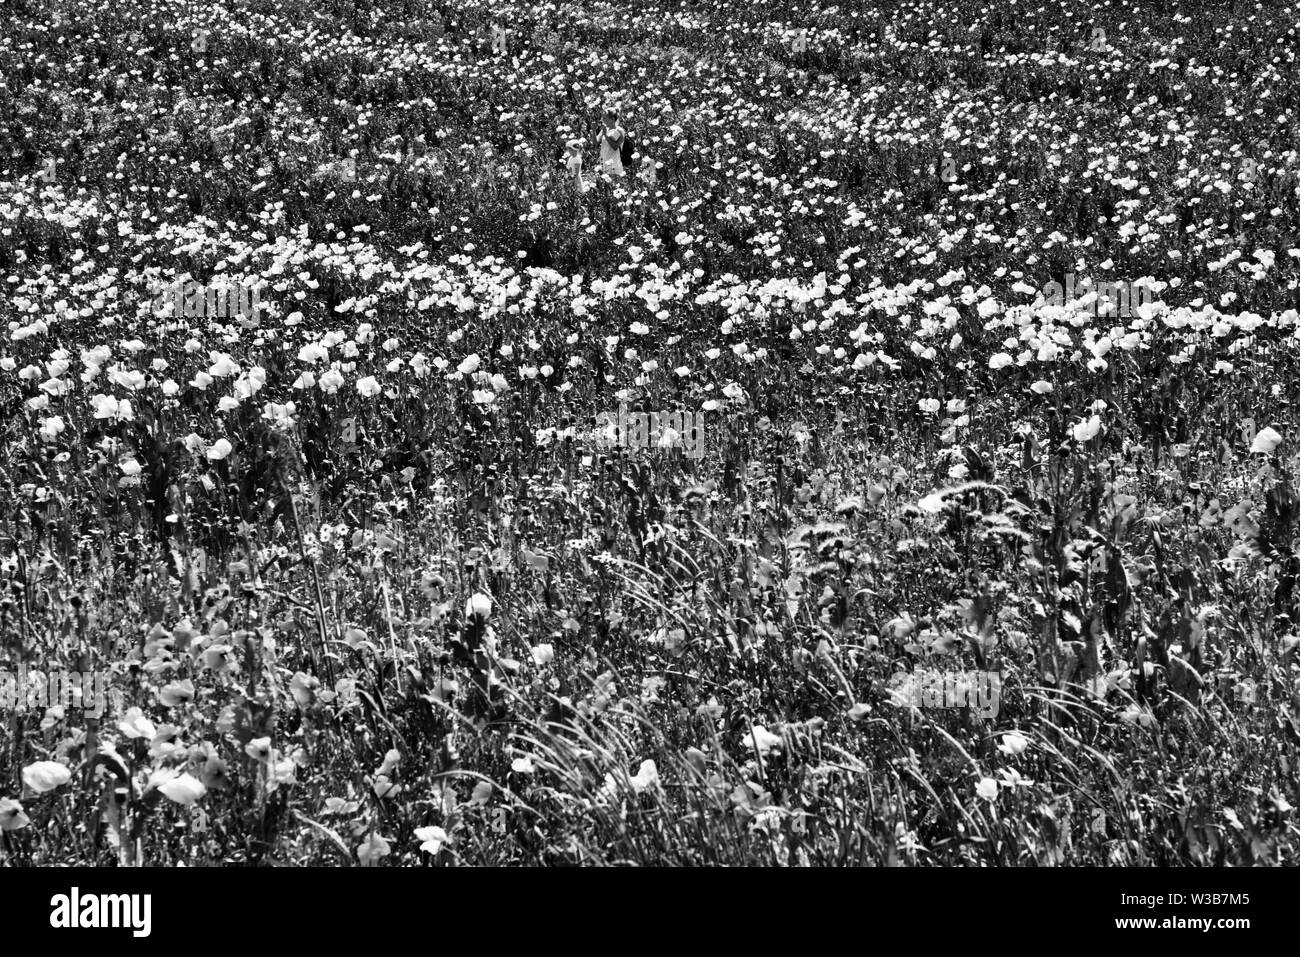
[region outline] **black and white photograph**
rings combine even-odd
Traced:
[[[1022,893],[1046,895],[1059,871],[1089,875],[1087,939],[1178,928],[1232,941],[1264,900],[1217,876],[1297,865],[1300,839],[1300,13],[1294,3],[1229,0],[567,0],[1,0],[0,37],[0,887],[55,881],[15,913],[34,928],[103,931],[102,939],[162,938],[162,901],[201,871],[310,878],[434,889],[454,882],[416,869],[674,872],[716,868],[797,872],[935,871],[936,895],[993,894],[1008,871],[1037,871]]]

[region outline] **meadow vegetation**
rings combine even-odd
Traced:
[[[1300,396],[1300,81],[1296,17],[1284,4],[905,2],[847,6],[740,2],[422,3],[385,0],[11,2],[0,40],[0,667],[108,673],[116,704],[94,719],[71,707],[8,711],[0,722],[0,859],[5,863],[459,865],[510,864],[1067,865],[1296,863],[1300,729],[1300,545],[1296,401]],[[924,669],[999,673],[997,713],[915,707],[890,693],[896,673]],[[701,414],[704,454],[600,441],[589,425],[622,409]],[[601,109],[614,102],[639,155],[626,178],[602,176],[593,158]],[[1069,276],[1144,289],[1122,316],[1043,293]],[[245,290],[259,308],[208,315],[167,292],[184,283]],[[587,142],[589,189],[575,189],[560,158],[569,138]]]

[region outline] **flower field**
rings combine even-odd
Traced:
[[[893,2],[878,4],[304,0],[5,0],[0,9],[0,863],[19,865],[1294,865],[1300,846],[1300,20],[1286,3]],[[601,162],[602,112],[614,108],[634,155],[622,175]],[[36,699],[25,696],[54,672],[104,676]]]

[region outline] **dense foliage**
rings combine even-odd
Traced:
[[[9,863],[484,863],[1294,864],[1300,705],[1296,400],[1300,395],[1300,30],[1286,3],[906,2],[835,7],[786,3],[195,2],[12,2],[0,31],[0,668],[109,672],[114,701],[105,714],[13,708],[0,726],[0,856]],[[1001,673],[997,716],[911,707],[890,694],[895,672],[946,667]],[[704,412],[705,456],[600,442],[593,423],[620,408]],[[1044,289],[1072,277],[1145,289],[1153,301],[1111,316],[1087,293],[1056,305]],[[596,127],[612,102],[639,155],[624,179],[597,170]],[[261,308],[211,317],[169,291],[185,283],[255,292]],[[585,140],[587,189],[578,190],[560,158],[569,138]]]

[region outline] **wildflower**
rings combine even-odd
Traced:
[[[1002,737],[1002,741],[998,746],[998,750],[1008,755],[1013,756],[1018,755],[1024,752],[1028,745],[1028,739],[1022,734],[1016,731],[1006,733]]]
[[[129,400],[119,400],[114,397],[100,394],[93,397],[91,401],[95,419],[121,421],[130,421],[135,418]]]
[[[21,803],[9,798],[0,798],[0,831],[9,831],[18,830],[28,825],[30,820],[23,810]]]
[[[203,783],[188,773],[182,773],[177,777],[160,786],[159,790],[170,800],[184,806],[192,806],[203,797],[207,789]]]
[[[937,514],[943,511],[946,503],[942,493],[936,492],[926,496],[918,501],[918,507],[923,511],[929,514]]]
[[[139,707],[131,707],[118,723],[118,730],[128,738],[144,738],[151,741],[156,735],[157,730],[153,723],[145,717]]]
[[[439,853],[443,845],[448,843],[448,837],[444,829],[438,826],[429,826],[415,829],[415,837],[421,842],[420,850],[435,856]]]
[[[1072,435],[1075,441],[1081,443],[1086,442],[1094,438],[1101,431],[1101,418],[1097,415],[1092,415],[1089,419],[1080,421],[1072,427]]]
[[[362,867],[374,866],[381,859],[390,853],[390,846],[387,840],[378,834],[371,834],[368,839],[357,846],[356,852]]]
[[[485,618],[490,615],[492,603],[490,597],[480,592],[475,594],[466,602],[466,616],[473,618]]]
[[[1282,436],[1274,429],[1266,426],[1255,435],[1250,447],[1251,454],[1270,454],[1282,443]]]
[[[752,725],[750,734],[744,737],[744,743],[746,747],[761,754],[773,749],[782,749],[784,743],[782,737],[771,732],[762,725]]]
[[[38,793],[45,793],[53,790],[68,782],[71,778],[71,771],[66,765],[52,761],[38,761],[24,768],[22,772],[22,781],[26,787]]]
[[[42,439],[47,442],[54,442],[59,434],[65,430],[66,426],[61,416],[53,415],[41,421],[40,432]]]
[[[165,707],[173,707],[193,699],[195,695],[195,688],[191,679],[185,679],[166,684],[159,690],[159,700]]]
[[[318,380],[318,384],[322,392],[326,394],[334,394],[341,388],[344,383],[343,377],[337,370],[331,369],[322,374]]]
[[[645,760],[640,766],[637,774],[629,779],[634,791],[639,794],[658,785],[660,779],[654,760]]]
[[[223,353],[211,352],[212,363],[207,373],[214,378],[228,377],[237,374],[240,370],[240,366],[228,355]]]

